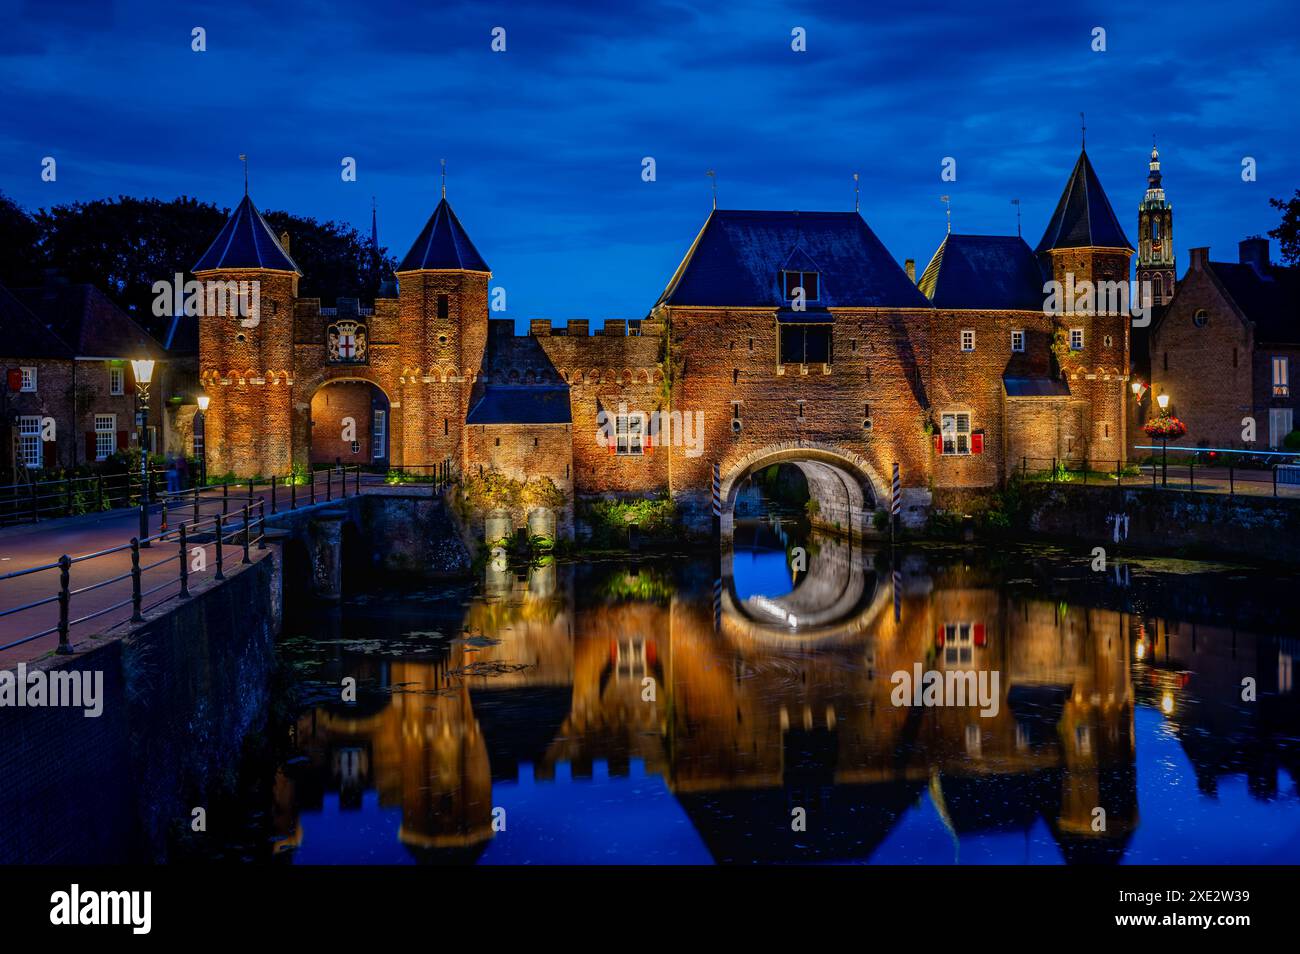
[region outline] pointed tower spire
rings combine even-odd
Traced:
[[[1099,248],[1132,249],[1084,150],[1080,155],[1044,234],[1035,251],[1040,253],[1055,249],[1070,248]]]
[[[207,250],[190,271],[197,272],[218,269],[262,269],[293,272],[302,275],[301,271],[255,206],[249,195],[245,195]]]

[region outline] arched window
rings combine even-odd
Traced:
[[[1208,318],[1208,312],[1204,309],[1198,309],[1195,313],[1193,319],[1194,325],[1199,328],[1203,328],[1207,324]]]
[[[1154,293],[1153,297],[1156,302],[1160,302],[1163,298],[1163,276],[1157,273],[1154,277]]]

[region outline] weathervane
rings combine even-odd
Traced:
[[[712,181],[712,206],[716,211],[717,205],[717,198],[716,175],[715,170],[711,169],[706,172],[706,176],[710,177]]]
[[[1021,235],[1021,212],[1020,207],[1021,203],[1019,198],[1013,198],[1010,203],[1016,206],[1017,224],[1017,234],[1019,238]]]
[[[1086,126],[1085,115],[1082,111],[1079,113],[1081,121],[1081,148],[1086,148]]]
[[[854,212],[860,212],[859,189],[859,172],[854,172],[852,177],[854,182],[854,187],[855,205]]]
[[[239,158],[243,164],[244,170],[244,176],[245,194],[247,197],[249,191],[248,170],[248,162],[246,154],[240,154]]]
[[[939,199],[946,204],[947,226],[947,232],[951,234],[951,200],[949,195],[942,195]]]
[[[445,158],[441,160],[441,195],[444,200],[446,196],[446,160]]]

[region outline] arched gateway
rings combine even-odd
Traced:
[[[835,445],[810,443],[786,443],[766,447],[747,455],[723,471],[720,492],[722,505],[721,530],[725,539],[734,533],[734,514],[737,496],[745,480],[759,470],[777,464],[787,464],[797,467],[806,478],[810,499],[817,503],[814,523],[834,531],[860,536],[868,529],[879,501],[888,500],[888,490],[870,464],[859,454]]]

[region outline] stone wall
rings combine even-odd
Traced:
[[[1130,488],[1107,488],[1054,484],[1025,484],[1027,528],[1034,533],[1076,540],[1081,554],[1087,554],[1093,545],[1114,546],[1113,525],[1108,520],[1115,512],[1128,515],[1128,535],[1121,546],[1137,551],[1168,552],[1219,559],[1230,556],[1257,561],[1300,561],[1300,501],[1283,498],[1230,496]]]

